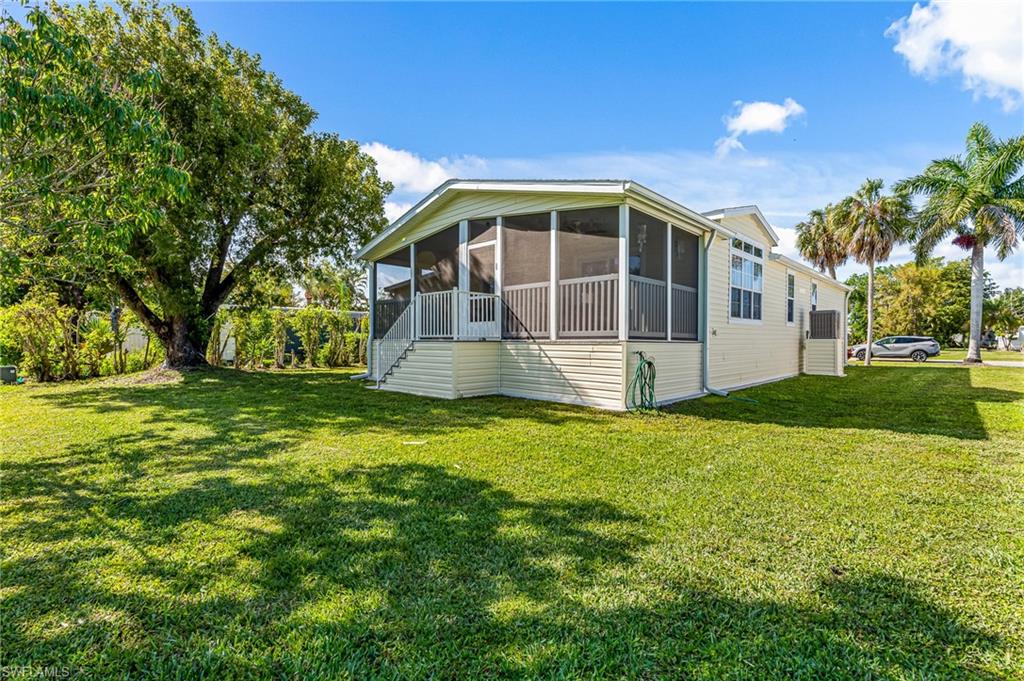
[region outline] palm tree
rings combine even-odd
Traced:
[[[954,235],[953,243],[971,252],[972,271],[969,344],[965,363],[979,363],[984,295],[984,248],[993,245],[1000,260],[1010,255],[1024,237],[1024,176],[1020,173],[1024,165],[1024,136],[997,141],[987,126],[979,122],[970,127],[966,140],[967,155],[935,160],[919,175],[906,179],[897,185],[899,189],[927,197],[916,245],[918,259],[924,259],[946,236]]]
[[[867,179],[854,195],[845,199],[836,210],[836,223],[841,226],[852,256],[859,262],[868,266],[867,319],[865,366],[870,366],[873,337],[874,277],[875,265],[888,259],[895,244],[906,240],[909,236],[914,217],[912,204],[906,194],[883,195],[884,182],[880,179]]]
[[[843,231],[837,223],[837,209],[830,203],[826,208],[813,210],[809,213],[808,220],[796,224],[797,238],[797,246],[802,256],[823,273],[827,271],[831,278],[836,279],[836,268],[845,263],[849,255],[849,248]]]

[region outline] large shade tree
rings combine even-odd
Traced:
[[[64,256],[96,270],[166,348],[168,366],[202,365],[212,317],[235,288],[271,271],[294,277],[310,259],[328,256],[349,257],[355,248],[384,226],[383,201],[391,187],[379,178],[373,160],[354,142],[310,130],[316,113],[261,65],[260,59],[200,31],[188,9],[126,4],[119,6],[51,6],[49,12],[55,24],[89,38],[101,68],[117,77],[136,73],[141,65],[149,65],[160,77],[151,97],[167,130],[180,147],[183,166],[191,176],[187,201],[155,200],[157,219],[143,228],[128,228],[118,239],[99,239],[93,250],[104,256],[87,260],[70,249]]]
[[[20,22],[10,15],[0,17],[0,279],[8,299],[36,284],[57,291],[66,305],[84,306],[86,287],[96,282],[91,278],[107,259],[109,251],[125,248],[136,232],[148,230],[162,218],[160,204],[185,198],[189,176],[182,169],[182,152],[165,126],[153,96],[160,86],[160,73],[144,62],[116,73],[104,67],[94,44],[82,33],[52,21],[46,12],[33,8]]]
[[[976,122],[968,132],[965,155],[935,160],[920,174],[898,183],[897,188],[925,196],[915,250],[919,259],[926,258],[939,243],[951,235],[955,244],[971,252],[972,273],[970,330],[966,363],[981,362],[980,350],[984,296],[984,250],[988,245],[995,249],[997,257],[1004,259],[1017,248],[1024,234],[1024,135],[998,141],[985,124]]]
[[[837,224],[841,225],[852,256],[860,263],[868,266],[867,297],[866,350],[865,365],[870,366],[873,337],[875,283],[875,267],[877,263],[886,261],[895,245],[907,239],[913,226],[914,214],[912,205],[907,195],[898,192],[890,195],[883,194],[884,184],[881,179],[867,179],[854,195],[847,198],[838,206],[836,214]]]
[[[808,219],[797,224],[797,246],[802,256],[822,272],[826,272],[836,280],[836,268],[845,263],[850,255],[845,232],[836,220],[838,210],[831,203],[826,208],[813,210],[808,214]]]

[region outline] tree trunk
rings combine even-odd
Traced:
[[[830,276],[833,280],[837,280],[835,266],[830,264],[828,267],[828,271]]]
[[[871,361],[873,341],[873,313],[874,291],[874,260],[869,260],[867,300],[867,327],[865,357],[864,366],[871,366]]]
[[[185,368],[203,366],[207,365],[204,350],[205,344],[198,339],[196,326],[185,317],[174,317],[167,324],[168,332],[159,337],[165,348],[166,355],[162,367],[167,368]]]
[[[968,349],[964,362],[968,364],[975,363],[981,363],[980,348],[982,329],[982,320],[984,293],[984,245],[980,239],[975,241],[972,251],[971,267],[972,271],[970,308],[970,328]]]

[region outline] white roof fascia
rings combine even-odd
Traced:
[[[356,259],[362,259],[367,254],[447,193],[458,191],[498,191],[536,193],[576,193],[622,195],[626,181],[618,180],[585,180],[581,181],[545,180],[469,180],[451,179],[441,184],[407,211],[357,252]]]
[[[452,179],[443,183],[416,204],[358,251],[356,257],[361,259],[448,193],[463,191],[487,191],[537,193],[563,193],[620,196],[631,196],[654,204],[666,211],[703,230],[715,230],[721,233],[732,233],[720,224],[635,182],[627,180],[468,180]]]
[[[722,219],[727,217],[731,217],[752,215],[757,219],[773,241],[772,246],[779,246],[779,237],[767,219],[756,205],[743,206],[718,209],[702,213],[703,216],[713,220]]]

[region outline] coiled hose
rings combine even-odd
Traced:
[[[654,362],[646,357],[642,351],[637,351],[638,360],[635,371],[627,390],[628,401],[627,406],[630,410],[650,410],[657,409],[657,403],[655,395],[655,387],[656,370]]]

